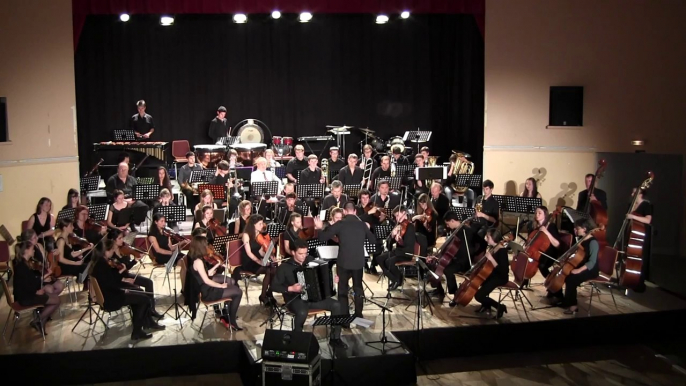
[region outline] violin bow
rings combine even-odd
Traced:
[[[245,248],[245,244],[244,244],[230,255],[229,254],[229,250],[228,246],[229,242],[227,242],[226,251],[226,256],[227,256],[224,262],[225,267],[224,272],[224,283],[226,283],[226,280],[228,275],[229,267],[228,269],[230,257],[237,253],[237,252],[241,251],[241,249]]]

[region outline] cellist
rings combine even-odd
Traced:
[[[538,206],[535,211],[534,222],[529,223],[528,234],[533,237],[535,230],[539,230],[543,235],[537,237],[545,236],[550,241],[550,245],[545,251],[541,251],[542,253],[538,263],[539,272],[546,278],[550,272],[553,261],[550,257],[557,258],[559,254],[557,249],[560,245],[559,238],[560,236],[556,224],[549,220],[549,212],[547,206]],[[529,237],[526,244],[527,246],[527,251],[532,237]],[[552,297],[552,293],[548,293],[548,298]],[[524,283],[525,284],[529,283],[527,278]]]
[[[474,297],[475,300],[481,303],[481,307],[476,311],[477,313],[490,312],[493,307],[497,309],[496,319],[500,319],[507,310],[506,306],[490,298],[489,295],[497,287],[505,285],[508,281],[509,269],[509,262],[507,248],[499,244],[502,240],[502,236],[498,230],[494,228],[489,228],[486,233],[485,239],[489,247],[484,255],[491,263],[494,267],[493,271],[479,288]]]
[[[577,287],[586,281],[595,278],[599,275],[599,267],[598,263],[599,245],[598,241],[589,233],[592,229],[590,222],[586,219],[577,219],[574,224],[574,230],[577,237],[582,238],[589,236],[581,245],[585,251],[585,259],[580,263],[578,267],[572,270],[565,280],[565,287],[564,296],[562,290],[552,295],[559,300],[563,300],[562,305],[566,309],[564,313],[570,315],[578,313],[577,300]]]
[[[652,203],[646,199],[648,193],[647,189],[639,189],[637,198],[631,212],[625,216],[630,220],[637,221],[646,225],[645,240],[643,244],[643,261],[639,285],[633,290],[636,292],[645,292],[646,288],[645,284],[645,280],[649,278],[650,252],[650,247],[652,231],[651,227],[653,208]],[[632,197],[636,192],[635,188],[632,194]]]

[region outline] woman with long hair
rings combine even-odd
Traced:
[[[38,242],[38,238],[35,232],[31,229],[26,229],[19,237],[21,242],[29,242],[34,248],[34,252],[32,257],[32,261],[42,264],[45,269],[45,273],[36,271],[34,272],[39,278],[43,275],[42,279],[46,293],[59,295],[64,290],[64,283],[55,277],[53,267],[49,265],[52,263],[49,254],[45,249],[42,244]]]
[[[166,189],[170,192],[172,191],[172,187],[168,173],[165,167],[161,166],[159,168],[158,166],[158,171],[157,175],[156,182],[159,186],[159,191],[162,191],[162,189]]]
[[[150,228],[148,235],[148,240],[151,246],[151,255],[157,264],[166,264],[171,258],[175,250],[179,249],[179,252],[176,258],[177,262],[183,256],[179,248],[183,247],[186,243],[185,241],[174,244],[172,244],[170,236],[163,234],[166,227],[166,218],[159,213],[153,214],[153,224]]]
[[[525,188],[521,195],[521,197],[537,198],[541,198],[541,194],[538,192],[536,179],[532,178],[528,178],[525,182]]]
[[[94,247],[92,243],[82,248],[77,250],[78,247],[74,246],[69,239],[69,236],[73,234],[74,230],[74,225],[72,219],[61,219],[57,226],[56,239],[56,248],[59,259],[59,264],[63,276],[77,276],[84,272],[87,266],[85,261],[88,257],[88,253]]]
[[[422,193],[417,200],[416,213],[412,218],[413,223],[414,221],[416,231],[424,235],[427,239],[427,246],[430,247],[436,244],[436,234],[438,215],[427,193]]]
[[[194,229],[198,228],[202,228],[206,229],[207,239],[208,244],[212,244],[214,240],[214,235],[210,227],[210,222],[214,217],[214,212],[213,208],[209,206],[202,207],[202,216],[200,220],[195,224]]]
[[[74,218],[74,233],[79,237],[86,239],[91,243],[96,244],[107,234],[107,227],[96,225],[88,225],[89,215],[89,208],[84,205],[78,205],[75,211]]]
[[[202,210],[205,206],[209,206],[213,208],[213,209],[217,209],[217,205],[214,201],[214,197],[212,192],[206,188],[200,195],[200,201],[195,207],[193,211],[194,217],[194,221],[193,228],[195,225],[201,219],[202,215]]]
[[[35,212],[28,220],[27,229],[33,229],[38,236],[39,242],[43,243],[47,251],[52,251],[55,247],[55,239],[54,237],[56,220],[55,216],[51,213],[52,207],[52,201],[46,197],[42,197],[37,204]]]
[[[126,233],[130,225],[130,217],[125,219],[121,219],[119,218],[121,210],[122,210],[128,207],[128,204],[125,200],[125,195],[123,191],[115,189],[113,193],[114,202],[110,206],[110,210],[108,211],[107,224],[110,228],[119,230]],[[116,225],[120,223],[126,221],[125,225],[119,226]]]
[[[80,202],[79,191],[73,188],[71,188],[68,192],[67,197],[66,204],[62,209],[66,209],[75,208],[80,205]]]
[[[270,284],[274,269],[270,266],[263,266],[262,261],[263,257],[266,252],[266,248],[258,242],[258,237],[264,231],[266,231],[266,225],[262,216],[256,214],[249,217],[242,235],[243,247],[241,250],[241,266],[234,270],[232,276],[236,282],[240,279],[240,272],[247,271],[258,275],[265,274],[262,285],[262,291],[259,299],[260,303],[267,305],[276,301],[271,292]]]
[[[246,226],[248,220],[252,214],[252,204],[249,200],[244,200],[239,203],[237,212],[239,216],[235,223],[234,230],[234,234],[241,234],[244,230]]]
[[[217,270],[223,264],[219,263],[212,266],[208,264],[203,257],[207,254],[208,243],[206,237],[200,236],[195,236],[190,245],[188,256],[188,271],[186,281],[186,285],[195,288],[191,291],[186,291],[187,294],[194,294],[199,293],[205,301],[213,301],[225,298],[230,298],[231,300],[224,303],[223,309],[219,315],[223,324],[230,329],[238,331],[243,329],[237,325],[237,313],[242,297],[242,291],[235,280],[224,275],[217,274]],[[196,299],[191,300],[196,303]],[[194,295],[189,295],[194,298]]]

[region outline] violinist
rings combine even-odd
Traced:
[[[134,287],[133,279],[121,275],[126,268],[111,264],[115,251],[115,241],[107,239],[95,253],[93,266],[91,274],[97,281],[102,292],[106,308],[115,310],[127,305],[131,307],[133,329],[131,335],[132,340],[150,339],[152,335],[143,330],[160,331],[166,329],[152,319],[151,308],[151,303],[147,294],[142,293],[138,287]]]
[[[348,201],[348,196],[342,193],[343,188],[343,184],[339,181],[333,181],[331,184],[331,193],[326,196],[323,201],[320,210],[328,210],[332,208],[342,208],[344,204]]]
[[[639,284],[633,291],[641,293],[646,291],[645,280],[649,280],[650,256],[650,250],[652,231],[651,225],[652,221],[653,205],[648,199],[647,201],[648,189],[639,189],[635,204],[630,213],[626,215],[626,218],[630,220],[637,221],[646,225],[645,240],[643,244],[643,249],[642,260],[643,260]],[[632,195],[637,193],[635,188]]]
[[[559,239],[560,237],[556,224],[550,220],[548,208],[544,206],[538,206],[535,211],[535,222],[529,224],[529,234],[538,229],[542,232],[542,235],[537,237],[545,236],[550,242],[550,246],[547,250],[543,251],[538,263],[539,270],[543,277],[547,277],[550,272],[550,268],[553,264],[554,260],[558,257],[559,253],[557,249],[560,245]],[[527,240],[527,247],[531,241]],[[524,284],[528,283],[528,279],[526,279]],[[553,296],[549,292],[548,297]]]
[[[213,209],[217,209],[217,205],[214,201],[214,197],[212,192],[208,188],[201,193],[200,198],[200,202],[195,206],[193,211],[194,215],[195,222],[199,221],[202,216],[202,210],[205,206],[209,206],[213,208]],[[192,225],[195,226],[195,224]]]
[[[51,213],[52,207],[52,203],[50,199],[45,197],[42,197],[37,204],[35,212],[28,220],[27,225],[27,229],[33,229],[38,236],[39,242],[43,243],[47,251],[52,251],[55,247],[55,239],[54,237],[56,220],[55,216]]]
[[[578,198],[576,210],[579,211],[584,211],[586,204],[589,199],[588,192],[592,185],[596,182],[594,174],[587,174],[585,177],[585,183],[586,189],[579,193]],[[594,186],[593,193],[590,198],[591,201],[598,201],[607,211],[607,195],[605,191]]]
[[[158,201],[153,209],[153,214],[157,213],[160,207],[173,206],[177,206],[177,204],[173,201],[171,191],[163,187],[159,194]],[[167,225],[176,231],[178,231],[178,226],[176,222],[169,221]]]
[[[304,215],[300,207],[296,205],[297,197],[295,193],[291,192],[285,196],[285,201],[282,205],[277,218],[278,222],[286,227],[288,225],[292,214],[296,213],[302,216]]]
[[[252,203],[247,200],[242,200],[238,205],[238,218],[234,224],[234,234],[241,234],[244,230],[248,221],[252,214]]]
[[[448,211],[443,218],[450,237],[455,232],[459,232],[453,236],[459,238],[461,245],[456,254],[452,258],[449,264],[444,268],[443,272],[445,276],[448,294],[454,295],[458,289],[455,274],[467,272],[471,265],[471,259],[475,259],[474,234],[470,227],[466,226],[461,227],[462,223],[459,216],[456,212]],[[444,298],[446,294],[442,286],[438,286],[432,294],[440,299]],[[437,255],[428,257],[427,262],[430,263],[442,257]],[[457,305],[452,299],[449,304],[452,308]]]
[[[523,192],[522,192],[520,196],[522,197],[535,198],[542,198],[540,193],[538,192],[536,179],[532,178],[528,178],[525,182],[525,187]]]
[[[262,282],[262,290],[259,299],[260,303],[265,305],[276,304],[276,300],[273,297],[270,286],[271,279],[273,276],[273,267],[263,265],[262,259],[267,250],[269,242],[265,242],[268,236],[263,234],[266,229],[266,225],[262,216],[256,214],[250,216],[246,224],[245,229],[242,235],[243,247],[241,250],[241,266],[236,268],[232,275],[234,281],[238,282],[241,271],[246,271],[256,275],[264,274],[265,276]]]
[[[436,243],[436,234],[438,214],[436,212],[427,194],[423,192],[417,200],[416,214],[411,219],[415,226],[416,232],[423,234],[427,239],[427,246],[432,248]]]
[[[237,313],[242,297],[242,291],[235,280],[231,278],[216,273],[218,269],[222,264],[221,262],[211,266],[203,257],[207,254],[208,242],[206,238],[201,236],[194,236],[189,248],[188,259],[188,267],[186,281],[186,285],[184,295],[190,297],[191,304],[197,304],[199,298],[198,294],[201,294],[204,301],[213,301],[225,298],[230,298],[231,300],[224,303],[222,312],[220,311],[219,316],[222,323],[226,328],[240,331],[243,329],[237,325]]]
[[[396,262],[409,261],[413,259],[414,250],[416,239],[415,227],[407,217],[407,209],[403,206],[398,206],[392,211],[397,224],[386,241],[387,245],[388,251],[378,255],[375,258],[377,265],[381,266],[384,273],[389,279],[388,291],[394,290],[402,285],[400,273],[395,264]]]
[[[302,228],[302,216],[298,213],[292,213],[289,218],[289,224],[285,232],[283,237],[284,241],[284,255],[293,257],[294,246],[296,241],[300,239],[306,240],[307,238],[305,232],[301,232]],[[301,237],[301,233],[304,237]]]
[[[56,289],[49,284],[45,284],[41,287],[42,284],[40,275],[36,275],[34,271],[30,268],[30,260],[33,258],[35,249],[32,243],[27,240],[17,244],[15,251],[13,292],[15,300],[22,306],[27,306],[42,305],[43,308],[40,313],[40,318],[32,321],[30,326],[40,332],[45,333],[45,325],[51,316],[58,308],[60,303],[59,294]]]
[[[502,237],[499,231],[493,228],[489,228],[486,233],[486,240],[489,248],[484,255],[491,263],[494,267],[492,272],[479,288],[474,297],[481,305],[481,308],[477,310],[477,313],[490,312],[493,307],[497,309],[496,319],[500,319],[507,310],[505,305],[496,301],[489,297],[490,293],[498,287],[507,284],[509,277],[509,264],[507,248],[500,244]]]
[[[79,195],[79,191],[73,188],[72,188],[68,191],[66,204],[62,209],[62,210],[75,208],[79,206],[81,204]]]
[[[337,179],[343,186],[348,185],[357,185],[359,186],[362,182],[364,172],[361,168],[357,166],[358,156],[353,153],[348,155],[347,162],[347,167],[340,168]]]
[[[42,279],[44,287],[46,293],[60,295],[64,288],[64,283],[60,280],[58,280],[51,266],[52,262],[48,260],[48,255],[43,246],[38,242],[38,238],[35,232],[31,229],[26,229],[20,236],[20,240],[23,242],[29,242],[34,248],[33,256],[30,261],[35,263],[32,268],[43,268],[42,272],[34,269],[39,278],[43,275]]]
[[[81,205],[76,208],[75,212],[74,233],[79,237],[86,239],[91,243],[96,244],[107,234],[107,227],[103,225],[97,224],[93,220],[89,218],[89,207]]]
[[[72,240],[74,229],[74,225],[72,219],[63,219],[58,223],[56,235],[56,248],[59,259],[59,266],[63,276],[77,276],[84,272],[87,266],[84,261],[88,253],[95,246],[91,243],[88,243],[86,239],[81,239],[80,245],[73,245]],[[83,287],[86,287],[85,282]]]
[[[214,234],[210,228],[211,227],[210,223],[214,218],[214,212],[213,207],[207,206],[203,208],[202,213],[203,215],[201,220],[195,224],[195,228],[193,229],[199,228],[203,228],[207,230],[207,243],[211,245],[213,242],[215,237]]]
[[[599,267],[598,263],[599,245],[598,241],[589,233],[592,229],[591,223],[587,220],[582,218],[575,221],[574,226],[575,235],[579,238],[587,238],[581,244],[586,253],[585,258],[565,279],[565,285],[564,296],[562,289],[553,295],[558,300],[563,300],[561,306],[568,309],[563,313],[571,315],[578,313],[577,298],[577,288],[586,281],[595,278],[599,275]]]
[[[358,204],[356,208],[356,212],[359,218],[367,224],[369,228],[379,225],[386,220],[386,215],[382,210],[371,202],[371,195],[369,191],[365,189],[361,189],[358,194]]]
[[[164,316],[155,310],[154,285],[152,280],[142,275],[133,274],[130,270],[136,263],[136,259],[127,253],[134,248],[127,245],[124,240],[124,233],[115,229],[108,234],[108,239],[114,241],[114,253],[110,259],[116,264],[120,270],[122,264],[125,270],[120,272],[123,278],[133,279],[133,285],[143,288],[149,297],[151,304],[151,312],[152,316],[160,319]]]
[[[151,258],[153,258],[156,264],[166,264],[178,249],[178,254],[174,263],[175,265],[182,256],[183,256],[180,250],[187,242],[183,241],[172,244],[171,238],[168,233],[166,226],[166,218],[158,213],[153,215],[153,223],[148,233],[148,240],[151,246]]]
[[[108,212],[107,223],[108,227],[112,229],[117,229],[121,231],[126,232],[129,227],[130,223],[130,217],[126,219],[120,219],[120,212],[124,209],[128,207],[128,205],[125,201],[125,197],[123,191],[117,189],[113,193],[114,201],[110,207]],[[125,224],[120,226],[117,225],[123,223]]]

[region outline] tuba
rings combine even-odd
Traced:
[[[474,170],[474,163],[466,159],[465,155],[462,153],[454,153],[456,156],[455,162],[452,164],[450,174],[456,176],[460,174],[473,174]],[[469,188],[464,186],[459,186],[456,179],[454,183],[453,182],[451,186],[454,191],[458,193],[465,193]]]

